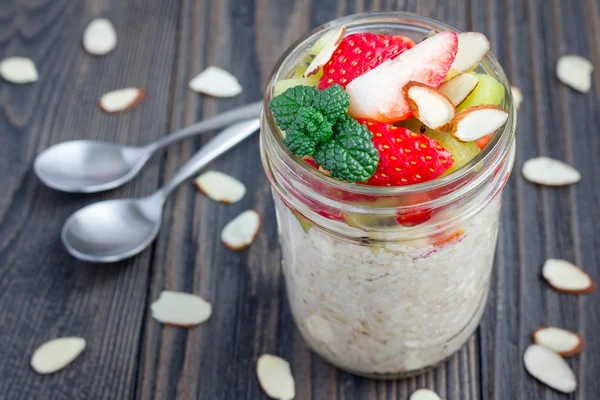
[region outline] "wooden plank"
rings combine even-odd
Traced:
[[[176,29],[177,4],[151,0],[142,6],[130,2],[57,0],[30,2],[1,2],[0,7],[0,56],[28,55],[37,63],[40,81],[23,87],[0,82],[0,165],[2,198],[0,202],[0,321],[1,329],[0,397],[8,399],[103,399],[130,398],[133,393],[139,350],[140,328],[146,305],[150,251],[131,260],[108,267],[77,262],[65,252],[59,240],[60,229],[64,220],[79,207],[100,199],[149,193],[157,187],[160,164],[154,158],[136,182],[111,193],[85,196],[64,194],[43,187],[30,169],[35,155],[46,147],[64,140],[86,138],[142,145],[165,134],[168,119],[167,106]],[[88,347],[71,368],[51,376],[38,376],[28,366],[32,351],[44,341],[63,335],[80,335],[87,339]],[[85,54],[81,46],[81,36],[84,28],[91,19],[100,16],[111,18],[120,37],[117,48],[109,56],[98,58]],[[149,88],[146,100],[133,110],[120,116],[109,116],[99,111],[96,104],[101,93],[126,85],[138,85]]]

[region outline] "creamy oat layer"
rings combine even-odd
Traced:
[[[463,227],[465,233],[459,238],[439,246],[422,243],[420,248],[415,245],[387,243],[379,250],[343,241],[326,233],[314,226],[306,233],[290,210],[277,198],[276,203],[282,233],[281,238],[287,288],[291,308],[298,327],[311,347],[329,361],[345,369],[364,375],[395,375],[411,372],[439,362],[460,348],[477,327],[486,301],[498,230],[498,214],[501,200],[497,197]]]

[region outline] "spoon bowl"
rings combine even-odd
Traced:
[[[34,165],[35,172],[45,185],[58,190],[69,192],[90,193],[115,188],[132,179],[139,171],[150,157],[150,153],[144,148],[131,147],[102,142],[78,140],[66,142],[53,146],[42,152],[36,159]]]
[[[68,251],[79,259],[94,262],[115,262],[136,254],[145,248],[156,236],[160,228],[162,208],[162,199],[156,195],[139,199],[132,199],[112,200],[96,203],[81,209],[70,217],[64,224],[61,237]]]

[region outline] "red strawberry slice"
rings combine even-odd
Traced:
[[[444,80],[455,58],[458,47],[458,37],[454,32],[446,31],[429,38],[402,53],[392,60],[386,61],[352,81],[345,89],[350,96],[349,114],[356,118],[367,118],[381,122],[395,122],[407,119],[412,115],[408,104],[402,93],[402,89],[408,81],[416,81],[435,88],[439,87]]]
[[[404,36],[397,36],[368,33],[350,34],[344,38],[331,58],[323,68],[324,73],[318,84],[318,89],[323,90],[329,87],[335,83],[339,84],[345,88],[353,80],[387,60],[395,57],[406,50],[411,48],[416,44],[411,39]]]
[[[415,133],[405,128],[369,120],[358,120],[363,124],[373,133],[372,141],[380,154],[380,160],[375,174],[364,184],[378,186],[400,186],[425,182],[436,178],[452,166],[453,162],[452,154],[445,150],[438,142],[423,135]]]

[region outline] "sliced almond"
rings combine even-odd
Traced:
[[[436,89],[419,82],[409,81],[403,88],[404,95],[414,116],[430,128],[436,130],[448,124],[454,118],[455,112],[455,108],[450,99],[440,91]]]
[[[290,364],[285,360],[277,356],[266,354],[262,354],[257,361],[257,374],[259,382],[263,390],[270,398],[282,400],[292,400],[295,396],[295,383],[291,371]]]
[[[307,78],[316,73],[328,62],[339,45],[342,41],[344,37],[346,32],[346,26],[341,26],[330,35],[325,43],[323,47],[309,65],[303,76]]]
[[[249,246],[254,240],[258,234],[261,224],[261,217],[255,210],[247,210],[228,223],[223,229],[221,233],[221,238],[226,247],[235,251],[241,250]]]
[[[572,294],[582,294],[594,292],[596,288],[596,284],[588,274],[580,268],[573,264],[565,260],[555,259],[547,259],[541,271],[543,276],[553,288],[559,291]]]
[[[412,393],[409,400],[441,400],[441,399],[434,391],[427,389],[418,389],[418,390]]]
[[[563,186],[573,184],[577,182],[581,179],[580,173],[573,167],[563,162],[547,157],[536,157],[538,158],[529,159],[523,164],[522,171],[523,176],[530,182],[542,185],[551,186]]]
[[[209,66],[189,82],[189,86],[193,91],[202,93],[216,97],[233,97],[238,95],[242,92],[242,88],[237,78],[230,73],[220,68],[212,66]]]
[[[110,21],[103,18],[92,20],[86,28],[83,35],[83,46],[86,52],[90,54],[99,56],[108,54],[110,52],[116,47],[117,41],[117,35],[114,27]]]
[[[582,57],[575,55],[567,55],[559,58],[556,71],[558,79],[563,83],[580,92],[585,93],[589,92],[592,83],[591,76],[593,69],[592,63],[588,60]]]
[[[78,337],[64,337],[51,340],[43,344],[34,351],[30,363],[32,368],[39,374],[50,374],[58,371],[66,367],[78,357],[84,350],[86,346],[85,339]]]
[[[246,188],[245,185],[236,179],[224,173],[216,171],[207,171],[194,180],[194,184],[205,194],[212,200],[229,204],[237,202],[243,198],[246,192]]]
[[[193,294],[166,290],[161,292],[159,298],[151,304],[152,317],[156,320],[167,325],[187,328],[194,327],[204,322],[209,319],[212,313],[212,308],[211,304],[201,297]]]
[[[480,105],[467,108],[457,113],[452,123],[452,134],[458,139],[464,142],[470,142],[493,133],[503,125],[504,125],[508,118],[508,113],[501,108],[493,105]]]
[[[39,77],[36,66],[31,59],[24,57],[10,57],[3,59],[0,63],[0,74],[6,81],[17,84],[23,84],[37,81]]]
[[[511,93],[513,100],[515,104],[515,107],[517,111],[519,110],[523,100],[523,96],[522,92],[518,87],[512,86],[511,87]]]
[[[475,89],[478,84],[478,79],[476,75],[467,73],[460,74],[445,82],[439,87],[440,92],[441,92],[448,97],[454,106],[457,106],[464,101],[469,94]]]
[[[583,349],[584,343],[582,338],[580,335],[564,329],[552,327],[545,327],[537,330],[532,334],[534,343],[541,345],[550,349],[562,356],[565,357],[571,356],[578,353]]]
[[[534,377],[545,384],[554,389],[564,393],[570,393],[575,391],[577,385],[575,375],[569,366],[562,357],[553,351],[540,345],[532,344],[525,350],[524,357],[524,362],[526,370]]]
[[[459,72],[465,72],[477,66],[490,49],[490,43],[486,36],[478,32],[466,32],[458,34],[458,48],[456,56],[450,69]]]
[[[100,109],[110,114],[117,114],[129,110],[141,102],[144,98],[146,93],[145,89],[139,88],[124,88],[106,93],[100,97],[99,104]]]
[[[306,321],[306,325],[310,333],[314,338],[318,340],[326,343],[332,341],[334,335],[331,326],[328,321],[319,315],[315,314],[311,314]]]

